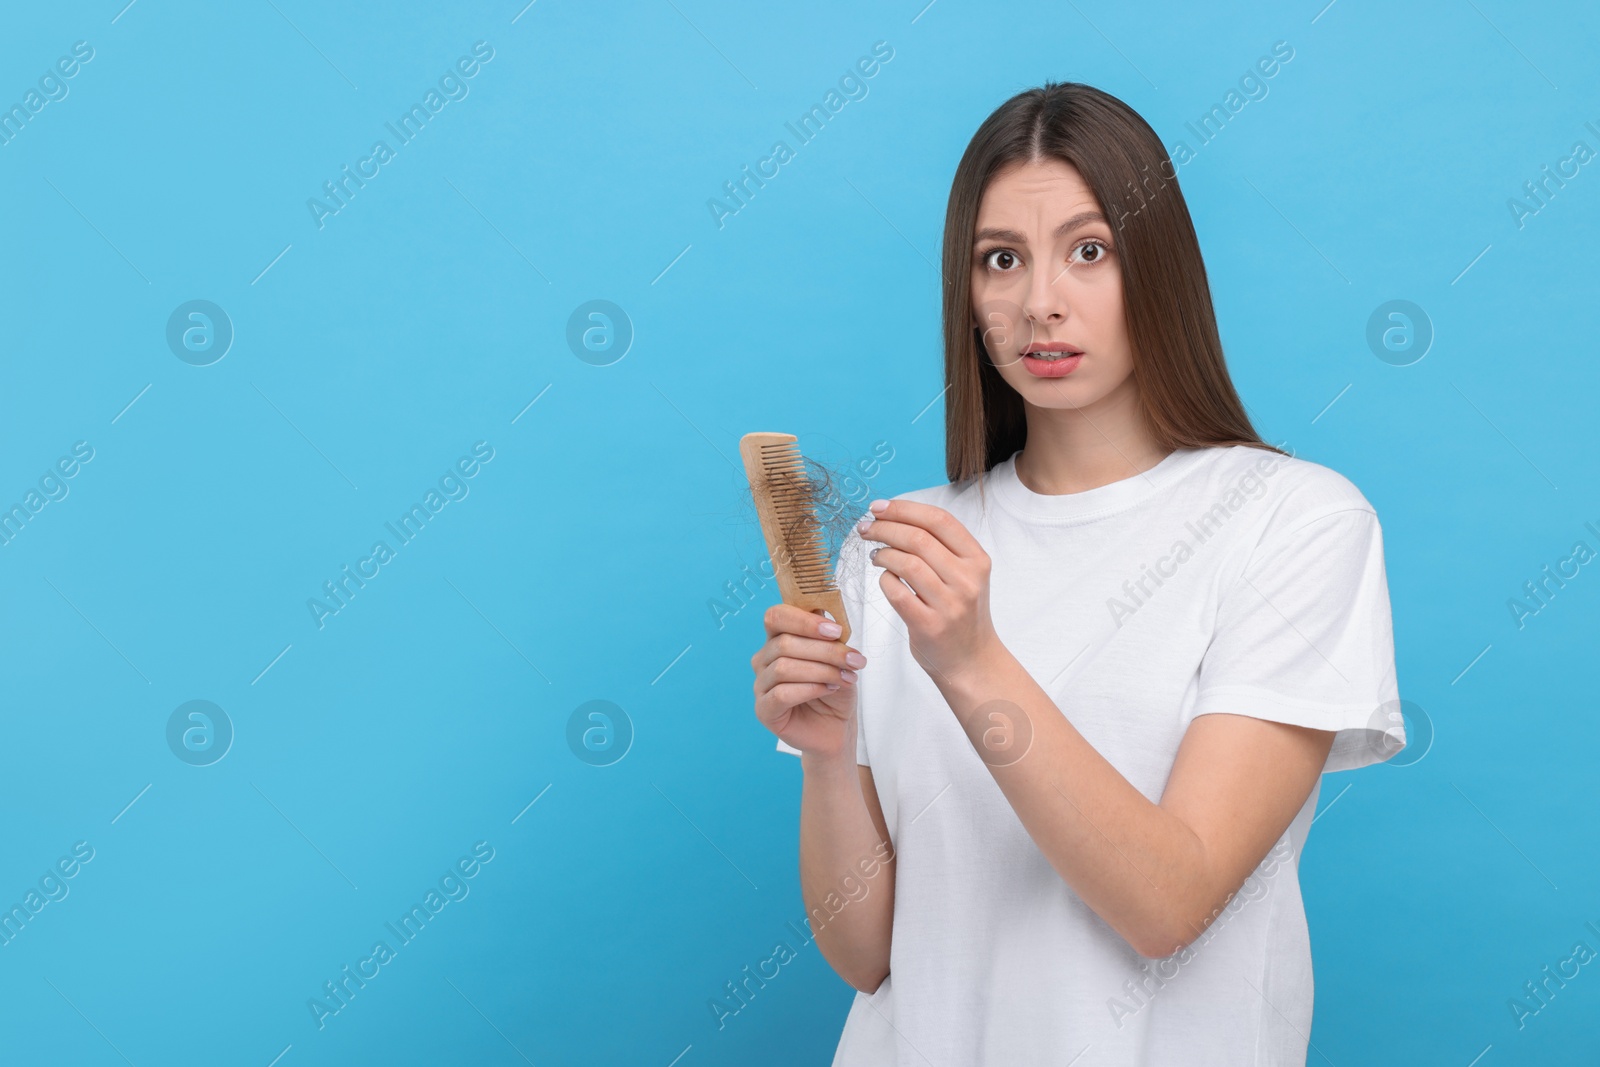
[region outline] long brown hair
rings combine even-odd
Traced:
[[[950,482],[961,482],[984,473],[1025,445],[1026,423],[1022,398],[1001,376],[988,357],[974,319],[971,290],[975,228],[981,199],[992,177],[1011,164],[1055,158],[1074,166],[1095,196],[1115,235],[1137,392],[1150,432],[1165,450],[1241,444],[1282,453],[1259,438],[1233,386],[1226,367],[1198,239],[1167,152],[1150,126],[1125,102],[1084,83],[1048,83],[1013,96],[993,112],[976,131],[956,169],[947,209],[943,251],[947,472]]]

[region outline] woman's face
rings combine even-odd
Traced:
[[[972,272],[974,319],[990,357],[1005,381],[1029,403],[1040,408],[1081,409],[1134,390],[1132,356],[1123,307],[1121,276],[1111,229],[1095,197],[1074,166],[1052,158],[1044,162],[1016,164],[998,173],[987,187],[978,212]],[[1046,361],[1052,349],[1073,353],[1057,361]]]

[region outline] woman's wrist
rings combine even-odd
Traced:
[[[856,767],[854,748],[853,744],[835,754],[818,754],[811,752],[802,752],[801,759],[802,769],[807,778],[819,781],[840,780],[859,782]]]
[[[964,711],[999,695],[998,690],[1006,689],[1012,668],[1020,665],[1000,640],[996,637],[982,649],[974,654],[957,668],[944,672],[932,672],[930,676],[950,707],[960,716]]]

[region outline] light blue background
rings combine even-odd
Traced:
[[[10,7],[0,34],[0,102],[9,107],[79,39],[95,56],[0,152],[6,223],[0,291],[0,503],[9,508],[80,439],[95,456],[0,553],[4,682],[0,905],[19,901],[58,857],[87,840],[96,855],[0,953],[0,1061],[90,1064],[818,1064],[829,1060],[852,995],[811,945],[720,1031],[707,1002],[803,919],[795,858],[800,767],[753,718],[750,664],[771,586],[719,629],[709,603],[764,556],[736,455],[742,432],[787,429],[814,458],[848,465],[885,440],[895,452],[870,491],[883,497],[944,481],[937,269],[948,182],[972,131],[1008,95],[1047,79],[1088,81],[1128,100],[1172,146],[1279,39],[1295,56],[1179,175],[1204,249],[1231,371],[1263,435],[1352,478],[1384,525],[1401,686],[1438,733],[1421,762],[1330,776],[1302,871],[1317,970],[1313,1064],[1548,1063],[1600,1043],[1600,975],[1589,965],[1519,1031],[1507,1002],[1600,925],[1595,632],[1600,568],[1590,565],[1519,631],[1506,602],[1600,523],[1594,412],[1599,165],[1590,163],[1519,229],[1506,202],[1581,139],[1600,150],[1599,17],[1579,2],[1236,5],[822,3],[769,9],[707,2],[343,5],[113,1]],[[496,850],[469,887],[320,1031],[306,1005],[479,840]],[[480,39],[495,58],[321,230],[305,206]],[[305,605],[480,440],[495,458],[321,630]],[[895,55],[813,141],[719,230],[706,203],[776,140],[880,39]],[[196,368],[167,349],[167,317],[193,298],[220,304],[237,332],[225,359]],[[1391,298],[1419,303],[1437,334],[1423,360],[1393,367],[1366,347],[1367,317]],[[237,733],[222,761],[194,768],[167,748],[167,717],[192,698],[221,705]],[[607,367],[580,360],[565,342],[569,315],[596,298],[618,303],[636,331],[630,351]],[[597,698],[622,707],[636,735],[624,759],[595,768],[567,746],[568,717]]]

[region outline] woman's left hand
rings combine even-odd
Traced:
[[[911,655],[939,685],[968,670],[1000,643],[991,621],[989,591],[991,559],[970,532],[948,511],[933,505],[903,499],[873,501],[872,510],[877,517],[857,525],[863,539],[883,543],[871,552],[872,561],[885,570],[878,580],[886,598],[907,625]]]

